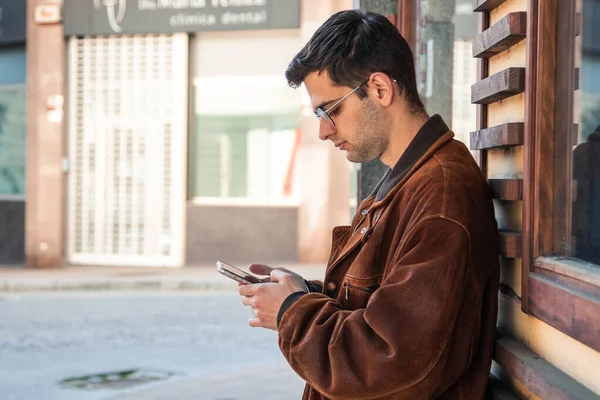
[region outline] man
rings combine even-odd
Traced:
[[[497,229],[492,202],[484,177],[466,147],[456,140],[440,116],[428,117],[417,93],[413,56],[409,47],[396,28],[383,16],[358,10],[339,12],[325,22],[289,65],[286,76],[291,86],[305,85],[320,123],[320,139],[329,140],[353,162],[366,162],[378,158],[390,168],[369,197],[361,203],[351,226],[338,227],[333,230],[332,250],[323,282],[305,282],[300,276],[285,270],[252,264],[251,271],[270,276],[271,283],[241,286],[239,290],[244,304],[251,307],[254,315],[248,324],[279,331],[279,347],[290,365],[307,383],[303,399],[483,399],[491,364],[496,317],[499,264],[497,253]]]

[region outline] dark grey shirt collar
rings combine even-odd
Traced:
[[[428,150],[431,146],[447,132],[450,130],[440,115],[436,114],[431,117],[421,128],[411,142],[396,164],[393,169],[388,169],[369,197],[377,194],[375,201],[382,201],[393,187],[397,185],[412,168],[416,163]]]

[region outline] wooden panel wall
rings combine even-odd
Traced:
[[[540,356],[547,368],[554,366],[553,374],[538,376],[535,369],[539,365],[523,356],[519,358],[510,353],[515,346],[497,349],[494,373],[507,385],[522,398],[551,398],[547,395],[564,389],[573,393],[600,393],[600,354],[539,320],[524,313],[521,309],[521,300],[523,296],[522,267],[523,195],[528,192],[523,186],[525,152],[523,142],[526,97],[516,80],[502,81],[493,82],[489,77],[515,70],[527,68],[527,38],[522,38],[523,13],[528,13],[533,2],[538,0],[475,0],[476,12],[482,13],[482,30],[474,44],[474,56],[481,59],[484,73],[472,89],[472,101],[480,105],[479,131],[471,133],[471,149],[482,150],[483,167],[495,197],[494,205],[500,231],[501,265],[501,287],[499,295],[499,309],[498,328],[524,345],[536,357]],[[567,387],[552,385],[553,381],[569,382]],[[579,398],[566,396],[559,398]]]

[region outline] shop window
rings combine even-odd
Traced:
[[[198,202],[211,202],[246,201],[262,203],[271,203],[294,198],[297,194],[294,178],[294,162],[299,148],[301,97],[300,91],[289,88],[284,76],[285,69],[300,47],[299,31],[265,32],[249,32],[205,33],[197,35],[194,41],[194,89],[193,102],[194,112],[191,160],[192,197]]]
[[[293,193],[286,186],[289,172],[293,166],[293,155],[297,132],[296,128],[299,124],[299,113],[292,114],[219,116],[198,116],[196,122],[197,129],[196,134],[196,196],[218,198],[273,198],[289,196]]]
[[[25,193],[26,143],[26,89],[25,85],[0,85],[0,199],[13,198],[22,198]]]

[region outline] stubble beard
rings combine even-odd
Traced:
[[[360,123],[356,127],[354,144],[353,142],[351,148],[347,153],[347,159],[352,162],[357,163],[362,163],[372,161],[380,157],[387,148],[389,144],[389,130],[385,119],[381,112],[369,98],[365,98],[362,102]]]

